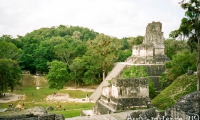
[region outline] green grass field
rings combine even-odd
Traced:
[[[54,89],[50,89],[46,87],[42,88],[37,90],[36,87],[20,87],[15,91],[12,93],[19,94],[23,94],[27,97],[26,98],[25,100],[20,100],[13,102],[7,103],[0,103],[0,108],[8,108],[9,103],[13,103],[15,107],[18,103],[22,105],[23,101],[25,105],[24,108],[30,108],[36,106],[44,107],[46,108],[50,106],[51,106],[54,108],[56,108],[56,106],[61,105],[62,107],[62,109],[55,109],[51,111],[47,111],[50,113],[62,114],[66,118],[77,116],[80,116],[81,110],[93,109],[91,108],[96,104],[92,103],[85,103],[67,102],[61,102],[63,101],[58,102],[54,101],[55,102],[45,101],[44,101],[47,96],[53,94],[54,92],[61,93],[68,93],[70,97],[75,98],[85,98],[86,94],[91,95],[91,92],[85,92],[78,90],[68,90],[62,89],[58,91],[59,90]],[[32,100],[35,100],[35,103],[32,103]],[[66,110],[64,111],[63,109],[65,108]],[[2,114],[4,113],[0,113],[0,115]],[[33,92],[33,96],[32,94]]]

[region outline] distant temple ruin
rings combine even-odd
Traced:
[[[132,62],[136,64],[154,64],[163,63],[168,60],[169,60],[164,54],[164,39],[162,29],[162,24],[159,22],[151,22],[153,23],[149,23],[146,28],[146,33],[144,37],[143,43],[139,45],[134,45],[132,49],[132,54],[131,58],[134,60]]]

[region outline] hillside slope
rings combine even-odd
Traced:
[[[48,87],[48,84],[46,79],[45,76],[37,76],[29,74],[23,74],[22,79],[20,81],[21,85],[19,86],[24,87],[36,87],[37,85],[35,84],[38,84],[39,87]]]
[[[176,102],[184,95],[192,92],[196,90],[197,89],[196,86],[197,78],[196,74],[190,75],[185,74],[183,75],[178,77],[171,85],[166,88],[158,95],[152,100],[152,104],[156,107],[160,109],[164,109],[170,107]]]

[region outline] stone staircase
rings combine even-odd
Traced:
[[[90,97],[90,100],[94,102],[95,102],[100,98],[102,91],[102,87],[107,86],[109,85],[108,81],[119,76],[122,71],[127,65],[125,62],[120,62],[116,63],[116,64],[112,70],[107,76],[103,82],[102,80],[102,82],[98,87],[92,94]]]
[[[109,110],[110,110],[110,113],[107,114],[113,113],[117,111],[116,110],[110,106],[105,102],[103,101],[105,100],[101,100],[97,101],[97,102]]]

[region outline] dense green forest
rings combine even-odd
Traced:
[[[0,38],[0,44],[1,48],[0,57],[1,61],[0,67],[1,71],[5,71],[0,73],[0,77],[1,87],[0,85],[1,92],[5,89],[12,87],[12,88],[19,83],[20,75],[22,70],[28,71],[32,74],[46,74],[51,88],[61,89],[66,81],[72,81],[76,83],[76,85],[83,84],[91,84],[98,83],[102,81],[104,76],[110,71],[116,61],[117,62],[124,61],[131,55],[132,45],[141,44],[143,39],[143,36],[132,37],[120,39],[99,33],[89,29],[77,26],[68,26],[60,25],[60,26],[48,28],[42,28],[28,33],[24,36],[19,36],[16,38],[14,38],[10,35],[2,35]],[[10,75],[3,74],[8,67],[9,73],[16,76],[10,77]],[[12,64],[15,64],[12,67],[16,67],[16,71],[12,74],[11,67]],[[5,66],[6,62],[11,63],[6,67],[2,67],[3,65]],[[16,81],[14,82],[6,82],[8,81]]]
[[[115,62],[119,62],[124,61],[131,55],[132,47],[134,45],[142,44],[143,36],[124,38],[120,39],[96,32],[87,28],[76,26],[67,26],[61,25],[57,27],[45,28],[38,29],[26,34],[25,36],[19,36],[13,39],[11,35],[4,35],[0,37],[0,44],[1,48],[0,57],[0,71],[2,71],[0,75],[1,83],[1,93],[8,88],[13,90],[15,85],[19,84],[20,76],[23,70],[30,71],[31,74],[45,74],[49,81],[50,88],[62,89],[67,82],[70,81],[74,82],[76,87],[81,84],[82,85],[94,84],[99,83],[104,79],[103,77],[111,70]],[[165,47],[165,54],[172,60],[165,64],[166,70],[162,75],[160,80],[163,88],[168,86],[179,76],[185,74],[189,70],[196,70],[196,60],[197,52],[190,53],[190,50],[188,46],[187,41],[183,40],[167,39],[164,41]],[[3,74],[7,71],[8,74]]]
[[[2,35],[0,38],[0,44],[1,48],[0,55],[0,87],[1,93],[6,89],[10,88],[12,91],[19,82],[23,70],[30,71],[31,74],[39,74],[46,75],[47,79],[48,79],[50,88],[61,89],[69,80],[75,83],[76,87],[81,84],[93,84],[100,83],[112,68],[115,62],[125,61],[131,54],[133,44],[134,45],[142,44],[143,36],[129,37],[120,39],[96,32],[87,28],[76,26],[67,26],[61,25],[56,27],[38,29],[26,34],[25,36],[18,36],[14,38],[10,35]],[[196,71],[197,51],[196,43],[191,41],[195,41],[194,37],[187,37],[186,32],[194,30],[192,29],[187,29],[185,34],[184,28],[188,28],[186,19],[184,17],[178,30],[172,31],[170,35],[171,39],[165,39],[164,43],[165,45],[165,53],[171,60],[166,63],[166,71],[162,75],[160,80],[163,88],[168,86],[179,76],[185,74],[189,70]],[[176,40],[177,36],[185,36],[183,38],[189,38],[189,40],[182,39]]]

